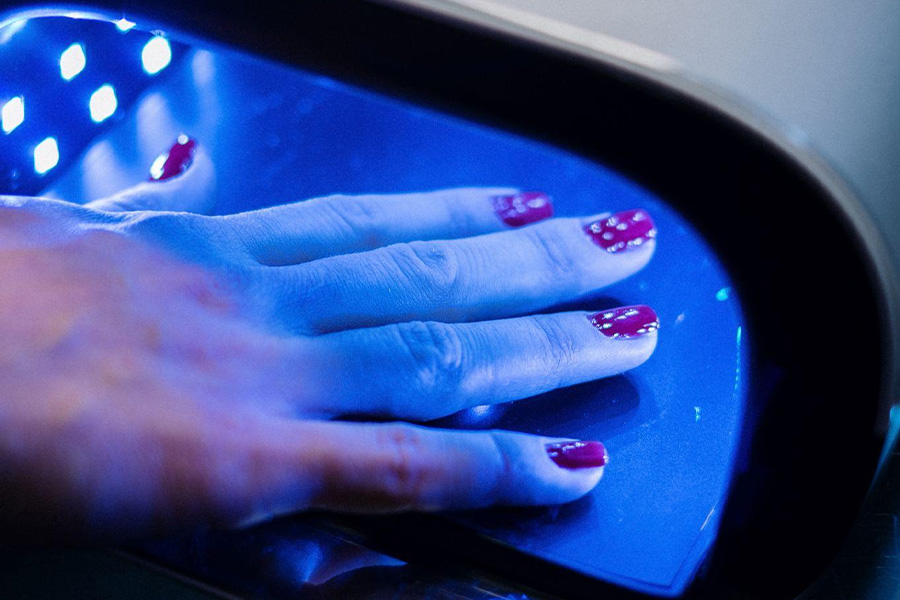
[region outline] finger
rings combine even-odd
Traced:
[[[331,416],[354,414],[418,420],[439,418],[473,406],[502,403],[624,372],[645,362],[655,349],[659,321],[654,311],[645,305],[610,309],[595,314],[572,312],[466,324],[449,324],[434,322],[414,322],[331,334],[314,339],[297,360],[304,366],[303,390],[306,407]]]
[[[40,465],[12,463],[9,470],[11,505],[24,509],[0,514],[6,532],[18,533],[30,540],[74,534],[84,541],[86,533],[111,542],[127,537],[169,534],[202,524],[234,525],[255,522],[291,512],[316,508],[363,512],[476,508],[496,504],[523,505],[566,503],[585,494],[599,482],[608,457],[601,443],[580,443],[505,432],[455,432],[395,424],[381,425],[265,418],[255,413],[204,411],[193,405],[179,414],[168,405],[144,415],[144,423],[136,428],[120,415],[106,415],[101,439],[84,416],[53,430],[59,434],[36,439]]]
[[[587,226],[580,219],[554,219],[522,229],[457,240],[399,244],[369,252],[327,258],[302,265],[262,270],[263,281],[267,283],[280,315],[300,331],[319,333],[417,320],[452,322],[484,320],[531,312],[578,297],[618,281],[640,270],[652,257],[656,229],[645,211],[631,211],[606,217]]]
[[[243,240],[247,251],[262,264],[271,265],[297,264],[325,257],[368,250],[397,243],[419,240],[462,238],[522,226],[552,216],[552,205],[549,196],[539,192],[520,192],[507,188],[466,188],[424,193],[392,195],[332,196],[228,216],[227,220]]]
[[[108,211],[136,211],[140,210],[186,212],[208,214],[213,210],[215,199],[215,173],[213,165],[209,157],[197,144],[195,140],[183,135],[178,138],[169,151],[159,156],[151,167],[149,180],[134,186],[113,196],[93,201],[85,205],[91,208]]]
[[[285,422],[248,440],[252,445],[251,460],[237,456],[238,467],[218,468],[210,472],[231,475],[216,487],[227,514],[239,515],[244,524],[303,509],[318,508],[343,511],[374,513],[413,510],[428,511],[478,508],[493,505],[535,505],[567,503],[588,493],[600,480],[607,457],[602,444],[594,442],[576,444],[560,440],[508,432],[465,432],[431,429],[405,424],[365,424],[330,422]]]

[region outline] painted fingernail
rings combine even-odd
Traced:
[[[161,154],[153,163],[150,170],[150,181],[162,181],[172,178],[185,172],[191,165],[196,148],[198,142],[183,134],[178,136],[176,141],[167,153]]]
[[[630,250],[640,246],[657,236],[657,230],[650,215],[642,209],[637,209],[617,213],[599,220],[587,226],[585,230],[594,242],[610,253],[615,253]]]
[[[546,444],[546,450],[550,458],[560,467],[568,469],[593,468],[605,466],[609,461],[609,455],[604,445],[598,441],[572,441],[568,442]]]
[[[616,339],[629,339],[641,337],[656,332],[659,328],[659,319],[654,310],[648,306],[642,305],[631,306],[615,308],[588,315],[588,319],[595,328],[608,337]]]
[[[553,217],[553,206],[550,197],[542,192],[530,191],[507,195],[493,196],[492,201],[494,211],[505,224],[511,227],[519,227]]]

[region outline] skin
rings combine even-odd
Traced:
[[[121,540],[193,527],[241,525],[312,507],[363,513],[569,502],[597,485],[603,468],[564,470],[549,459],[543,446],[554,440],[510,432],[461,432],[436,430],[406,423],[440,417],[470,406],[514,400],[552,389],[622,372],[645,361],[655,348],[655,334],[632,340],[611,340],[595,331],[581,312],[520,317],[625,278],[649,262],[654,243],[616,257],[600,250],[580,230],[587,219],[557,219],[510,231],[491,212],[489,197],[508,190],[471,189],[399,196],[329,197],[238,215],[205,217],[213,169],[201,153],[189,172],[171,181],[148,183],[85,206],[41,198],[0,197],[0,391],[0,531],[7,540]],[[348,415],[388,419],[389,423],[340,421]]]

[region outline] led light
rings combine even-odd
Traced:
[[[25,112],[24,98],[21,96],[17,96],[5,103],[0,114],[0,121],[2,121],[2,128],[5,134],[9,134],[20,125],[24,122]]]
[[[91,117],[94,122],[99,123],[105,120],[114,114],[118,106],[118,103],[114,88],[109,84],[105,84],[95,91],[90,98],[89,105]]]
[[[122,32],[126,32],[130,30],[135,27],[136,23],[128,20],[124,18],[121,19],[114,22],[114,23],[118,30]]]
[[[154,75],[168,66],[171,61],[172,55],[171,48],[169,43],[164,37],[155,36],[144,46],[141,56],[143,67],[146,73],[150,75]]]
[[[48,137],[35,147],[34,152],[34,168],[36,173],[40,175],[44,174],[56,166],[59,161],[59,151],[56,139],[52,137]]]
[[[69,81],[83,71],[86,65],[86,56],[82,44],[73,44],[62,53],[60,60],[60,69],[61,75],[64,80]]]

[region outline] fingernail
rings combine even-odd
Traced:
[[[546,450],[550,458],[560,467],[568,469],[593,468],[605,466],[609,460],[608,452],[603,444],[598,441],[572,441],[568,442],[546,444]]]
[[[588,319],[595,328],[608,337],[616,339],[628,339],[640,337],[657,331],[659,327],[659,319],[654,310],[648,306],[642,305],[636,305],[611,309],[588,315]]]
[[[640,246],[657,236],[657,230],[650,215],[642,209],[637,209],[617,213],[599,220],[587,226],[585,230],[592,240],[608,252],[613,253],[630,250]]]
[[[183,134],[178,136],[176,141],[167,153],[161,154],[153,163],[150,170],[150,181],[163,181],[179,175],[187,170],[191,164],[197,144],[196,141],[186,135]]]
[[[552,202],[549,196],[542,192],[530,191],[507,195],[496,196],[492,198],[492,204],[495,212],[504,223],[511,227],[519,227],[553,217],[553,209]]]

